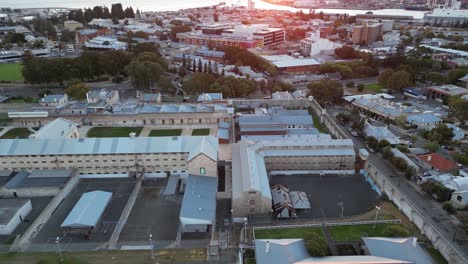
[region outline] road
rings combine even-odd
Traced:
[[[429,218],[438,223],[442,230],[446,232],[447,237],[450,237],[458,243],[468,255],[468,238],[462,228],[458,224],[458,220],[453,216],[449,216],[442,208],[441,204],[437,202],[429,196],[421,191],[419,187],[414,183],[407,180],[404,175],[398,172],[385,160],[378,154],[370,154],[368,161],[372,163],[375,167],[387,176],[413,203],[419,205]],[[352,139],[356,147],[360,149],[366,147],[361,137],[353,137],[345,127],[342,128],[347,132],[349,138]],[[334,113],[342,112],[345,110],[334,107],[336,108],[326,110],[334,117]]]

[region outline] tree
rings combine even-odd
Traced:
[[[102,6],[95,6],[94,5],[93,10],[94,17],[99,19],[104,18],[104,11]]]
[[[26,42],[25,37],[24,35],[20,33],[8,32],[4,38],[3,42],[6,43],[13,43]]]
[[[133,51],[134,54],[137,55],[144,52],[148,52],[153,53],[159,56],[161,56],[159,51],[159,47],[157,44],[150,42],[146,43],[138,43],[134,46]]]
[[[198,62],[197,71],[199,72],[203,72],[203,67],[201,59],[199,59]]]
[[[364,90],[365,86],[365,85],[361,83],[357,85],[357,88],[359,92],[362,92]]]
[[[451,70],[448,74],[447,81],[452,84],[456,84],[460,78],[461,78],[468,74],[468,68],[458,68],[460,69],[455,69]]]
[[[378,80],[379,84],[386,86],[389,79],[393,76],[394,72],[392,69],[386,69],[379,75]]]
[[[187,73],[187,69],[184,67],[180,67],[178,71],[178,75],[182,78],[183,78],[185,77]]]
[[[427,135],[427,139],[432,142],[434,142],[440,144],[445,144],[451,141],[454,135],[452,128],[450,128],[445,124],[438,124],[437,126],[430,131]]]
[[[159,88],[162,93],[169,93],[174,94],[176,89],[175,88],[172,83],[171,79],[168,78],[164,76],[162,76],[157,83]]]
[[[378,141],[375,137],[371,136],[370,136],[366,138],[366,142],[368,146],[372,149],[376,149],[378,146]]]
[[[357,54],[354,48],[350,46],[345,45],[343,47],[335,49],[335,55],[342,59],[353,59],[357,58]]]
[[[383,139],[379,141],[378,146],[379,149],[382,149],[386,147],[390,146],[390,143],[385,139]]]
[[[305,234],[304,239],[305,245],[309,254],[312,256],[317,257],[327,256],[329,254],[328,245],[327,241],[323,237],[316,233],[312,232]]]
[[[65,91],[65,93],[70,97],[77,100],[81,100],[86,99],[86,93],[89,92],[89,86],[88,86],[84,83],[80,83],[69,86]]]
[[[340,82],[328,79],[322,79],[318,82],[309,84],[308,86],[309,90],[309,94],[313,96],[321,105],[335,104],[339,102],[343,96],[344,91],[341,83]]]
[[[125,18],[135,18],[135,14],[133,9],[132,7],[128,7],[124,10]]]
[[[393,90],[397,91],[401,91],[405,88],[409,87],[412,83],[411,81],[411,77],[410,73],[404,70],[403,70],[395,72],[387,81],[387,83],[386,87]]]
[[[133,84],[136,88],[141,90],[150,88],[154,85],[159,81],[161,75],[167,67],[166,63],[161,57],[156,54],[148,52],[144,52],[135,57],[131,62],[128,67],[128,73]]]
[[[214,77],[209,74],[207,74],[195,72],[191,78],[183,83],[183,89],[187,92],[191,94],[198,94],[203,92],[207,92],[207,90],[210,86],[214,84],[216,80]]]
[[[468,119],[468,101],[458,96],[453,96],[448,98],[448,103],[450,111],[450,115],[454,116],[460,120],[464,120]]]
[[[130,58],[128,54],[126,52],[117,50],[109,50],[101,53],[99,59],[100,64],[101,62],[101,67],[105,73],[110,74],[108,75],[114,76],[122,72],[125,68],[130,62]]]
[[[170,35],[172,40],[177,40],[176,35],[179,33],[189,32],[193,30],[192,29],[190,26],[186,25],[180,25],[178,26],[173,26],[171,29]]]
[[[436,152],[440,149],[440,145],[438,143],[434,142],[428,142],[423,145],[423,148],[429,150],[431,152]]]
[[[403,227],[399,225],[391,225],[386,227],[385,228],[383,231],[383,236],[386,237],[408,237],[410,232]]]
[[[346,87],[350,88],[354,88],[355,84],[353,81],[350,81],[346,83]]]
[[[425,80],[429,82],[430,85],[435,84],[439,85],[443,84],[447,82],[447,80],[445,76],[437,72],[431,72],[425,76]]]
[[[125,17],[125,13],[123,9],[122,4],[118,3],[111,5],[111,16],[118,19],[124,19]]]

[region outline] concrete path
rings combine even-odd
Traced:
[[[322,226],[322,230],[325,238],[327,241],[330,252],[332,256],[338,256],[338,252],[336,248],[334,240],[331,237],[326,226]]]
[[[8,127],[4,127],[2,131],[0,131],[0,137],[1,137],[8,131],[13,128],[15,127],[10,126]]]
[[[128,200],[126,205],[112,234],[110,239],[109,240],[109,249],[116,249],[117,244],[120,234],[123,229],[123,228],[126,223],[135,202],[141,189],[143,175],[141,175],[138,180]]]

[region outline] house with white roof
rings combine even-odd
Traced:
[[[63,138],[79,138],[78,124],[63,118],[58,118],[53,121],[48,123],[42,127],[35,133],[29,137],[36,138],[44,138],[42,139],[48,138],[52,139]]]
[[[364,132],[367,138],[368,137],[373,137],[380,141],[380,140],[384,140],[388,141],[392,146],[397,145],[401,143],[401,140],[395,135],[386,127],[380,126],[375,126],[366,121],[364,127]]]
[[[433,128],[438,124],[442,123],[442,119],[441,119],[433,114],[429,113],[422,113],[420,114],[415,114],[407,116],[407,120],[408,124],[412,126],[416,126],[418,129],[422,129],[429,130]]]

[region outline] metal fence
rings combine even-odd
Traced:
[[[365,221],[357,221],[335,222],[325,222],[321,223],[303,224],[280,225],[268,226],[257,226],[253,227],[253,237],[255,240],[255,230],[278,229],[303,228],[314,227],[320,227],[324,226],[328,227],[337,226],[344,226],[361,225],[384,224],[401,224],[401,219],[393,219],[391,220],[379,220],[373,221],[375,220]]]

